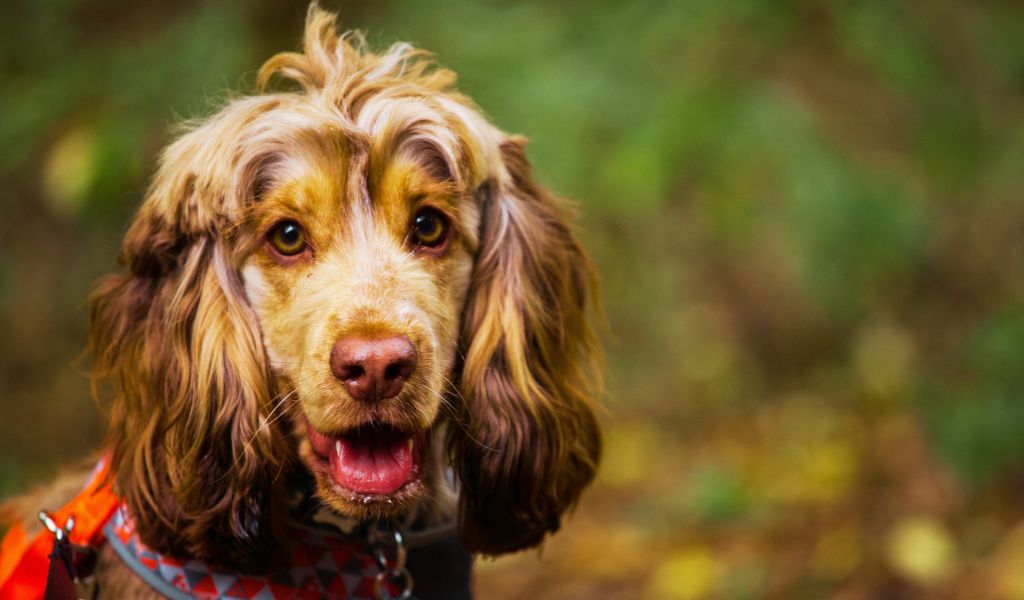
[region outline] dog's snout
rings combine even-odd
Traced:
[[[404,336],[370,338],[364,337],[345,337],[338,340],[332,349],[330,357],[331,372],[343,383],[351,396],[357,400],[367,402],[374,402],[391,398],[398,395],[404,384],[412,374],[416,364],[416,353],[412,342]]]

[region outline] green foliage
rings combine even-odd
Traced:
[[[704,519],[715,522],[725,522],[734,520],[745,515],[750,508],[751,497],[743,482],[737,478],[735,474],[726,469],[713,465],[706,465],[694,474],[688,496],[687,508],[689,513],[699,519]]]
[[[1024,471],[1024,385],[1024,310],[1018,307],[991,317],[978,325],[972,338],[963,350],[956,355],[957,367],[950,376],[942,378],[936,386],[934,397],[937,405],[926,408],[934,421],[939,447],[956,468],[975,484],[990,483],[995,476],[1008,469]]]

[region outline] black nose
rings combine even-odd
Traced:
[[[338,340],[332,349],[330,357],[331,372],[343,383],[351,396],[357,400],[367,402],[374,402],[398,396],[405,382],[412,374],[416,364],[415,348],[406,336],[392,336],[380,338],[346,337]]]

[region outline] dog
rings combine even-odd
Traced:
[[[455,76],[406,43],[375,55],[357,33],[337,34],[336,16],[312,5],[307,16],[302,51],[277,54],[260,68],[256,95],[233,98],[213,116],[193,124],[163,151],[152,183],[124,238],[119,260],[124,270],[101,279],[89,301],[93,391],[114,390],[109,402],[108,477],[143,544],[170,557],[208,562],[241,572],[261,572],[279,555],[282,513],[296,494],[293,473],[309,482],[306,499],[340,522],[384,522],[409,527],[453,521],[467,553],[492,556],[538,546],[593,479],[601,449],[596,402],[599,374],[593,321],[595,285],[592,265],[572,230],[570,206],[534,181],[521,138],[498,131],[469,99],[454,89]],[[101,549],[96,574],[101,597],[136,597],[153,592],[111,553]]]

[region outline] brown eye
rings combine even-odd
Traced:
[[[273,248],[275,250],[282,255],[287,256],[294,256],[304,251],[308,246],[304,233],[300,225],[294,221],[283,221],[275,226],[268,234],[268,240]]]
[[[421,210],[415,215],[412,227],[411,238],[416,245],[431,248],[439,247],[447,240],[448,224],[444,215],[435,209],[426,208]]]

